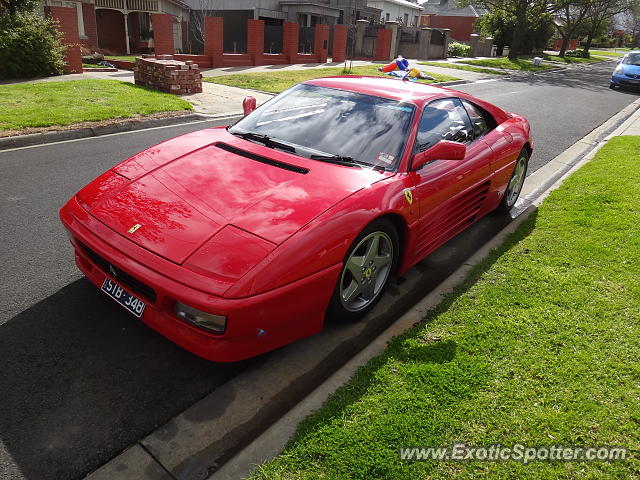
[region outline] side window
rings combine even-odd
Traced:
[[[433,101],[424,108],[417,136],[416,147],[416,151],[424,151],[442,140],[447,140],[465,143],[471,141],[473,137],[469,118],[460,100],[456,98],[447,98]]]
[[[496,127],[496,122],[490,114],[480,107],[464,99],[462,101],[470,118],[473,129],[473,135],[474,139],[479,137]]]

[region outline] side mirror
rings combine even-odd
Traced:
[[[434,160],[464,160],[466,153],[466,146],[462,143],[445,140],[442,140],[426,150],[415,154],[412,163],[412,169],[417,170],[427,163]]]
[[[255,98],[251,96],[246,96],[243,101],[243,105],[244,115],[246,116],[256,109],[256,100]]]

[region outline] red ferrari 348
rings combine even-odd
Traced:
[[[392,276],[403,272],[484,215],[496,209],[507,211],[515,204],[522,187],[533,146],[527,119],[458,91],[384,78],[346,76],[311,80],[295,86],[257,108],[231,127],[210,128],[174,138],[141,152],[108,170],[77,193],[60,211],[62,222],[69,231],[78,267],[101,290],[156,331],[195,354],[213,361],[235,361],[251,357],[320,331],[327,316],[348,322],[362,316],[378,302]]]

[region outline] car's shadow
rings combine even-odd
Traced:
[[[231,364],[216,364],[202,360],[178,347],[143,325],[102,294],[85,278],[72,283],[0,326],[0,351],[3,357],[0,372],[0,439],[26,479],[54,479],[77,478],[88,473],[249,366],[253,361]]]

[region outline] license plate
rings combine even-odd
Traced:
[[[146,306],[144,302],[127,292],[118,284],[107,277],[104,281],[101,290],[124,307],[130,312],[137,317],[141,317]]]
[[[629,80],[627,81],[631,84],[640,84],[640,80]]]

